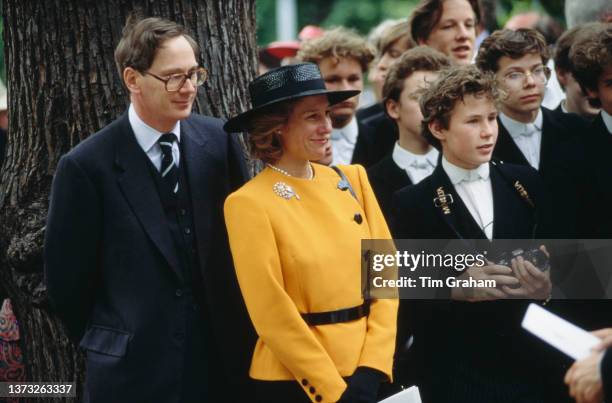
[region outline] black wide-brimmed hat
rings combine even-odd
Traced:
[[[315,95],[327,95],[330,105],[339,103],[360,93],[356,90],[344,91],[333,91],[327,90],[319,69],[317,65],[312,63],[300,63],[302,64],[288,65],[272,70],[254,79],[249,86],[249,90],[253,108],[230,119],[225,123],[224,128],[227,132],[235,132],[246,131],[246,127],[250,119],[264,108],[280,102]]]

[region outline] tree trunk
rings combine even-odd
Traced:
[[[255,0],[118,0],[96,1],[65,0],[37,1],[3,0],[5,54],[7,66],[10,120],[7,156],[0,177],[0,293],[10,297],[20,324],[28,381],[76,381],[80,385],[83,379],[83,357],[67,338],[66,333],[48,305],[43,280],[42,248],[50,187],[55,168],[60,156],[88,136],[118,117],[125,110],[128,100],[115,67],[113,54],[128,14],[135,11],[142,16],[162,16],[183,24],[201,46],[201,64],[210,70],[210,78],[199,91],[196,106],[199,113],[224,117],[246,108],[248,100],[246,85],[254,75],[256,66],[255,15]]]

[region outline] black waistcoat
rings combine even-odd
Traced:
[[[175,342],[182,352],[184,359],[183,373],[181,377],[183,381],[181,402],[186,403],[207,401],[210,397],[208,381],[211,373],[209,366],[210,360],[207,340],[210,335],[209,322],[206,318],[206,312],[203,304],[205,300],[203,283],[196,246],[197,236],[195,229],[188,176],[186,172],[184,160],[182,160],[179,169],[179,189],[176,194],[171,194],[163,182],[163,178],[151,163],[151,171],[165,214],[165,223],[168,227],[179,260],[183,283],[177,297],[183,301],[183,308],[181,312],[184,318],[184,332],[175,334],[175,339],[169,342]],[[186,155],[181,149],[181,155]]]

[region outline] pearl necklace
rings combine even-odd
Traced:
[[[296,176],[292,175],[286,171],[271,164],[267,163],[266,165],[273,170],[274,170],[286,176],[290,177],[294,177]],[[304,179],[311,180],[312,180],[314,176],[314,174],[312,166],[310,162],[308,162],[308,173],[306,178]]]

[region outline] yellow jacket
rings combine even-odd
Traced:
[[[347,385],[342,377],[350,376],[358,366],[367,366],[381,371],[391,378],[396,330],[397,299],[372,301],[369,316],[350,322],[309,327],[299,313],[325,312],[357,306],[364,302],[361,296],[360,239],[391,238],[388,228],[372,191],[363,167],[356,165],[342,167],[361,202],[356,201],[349,192],[338,190],[339,175],[327,166],[313,164],[315,175],[312,180],[289,177],[267,168],[229,197],[225,203],[225,216],[234,263],[241,290],[252,321],[259,336],[253,355],[250,372],[252,378],[260,380],[297,380],[312,400],[319,402],[337,402]],[[283,198],[273,191],[274,185],[280,182],[290,185],[299,197]],[[354,217],[359,213],[363,220],[360,225]]]

